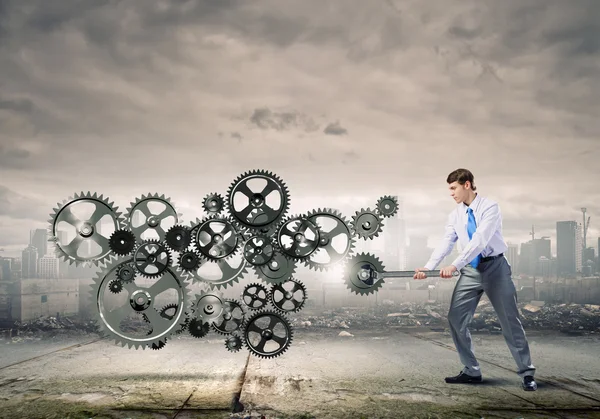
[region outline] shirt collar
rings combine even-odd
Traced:
[[[463,201],[461,204],[463,213],[467,213],[468,209],[468,208],[472,208],[473,210],[474,211],[478,204],[480,200],[478,193],[476,193],[476,196],[470,205],[468,207]]]

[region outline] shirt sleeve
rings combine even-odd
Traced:
[[[469,263],[479,254],[485,249],[496,231],[501,220],[501,215],[499,205],[496,202],[483,212],[480,222],[476,230],[468,244],[452,264],[459,270],[461,269]]]
[[[455,212],[452,212],[448,217],[444,236],[441,242],[433,252],[429,260],[424,267],[430,270],[435,269],[438,265],[451,251],[454,245],[458,238],[455,228]]]

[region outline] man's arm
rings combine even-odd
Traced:
[[[437,266],[452,249],[454,245],[458,238],[454,227],[455,223],[454,216],[455,218],[455,211],[453,211],[448,217],[444,236],[441,242],[433,252],[428,262],[424,267],[430,270],[434,270]]]
[[[501,219],[501,214],[500,209],[497,203],[495,203],[483,212],[480,222],[468,245],[463,250],[459,256],[455,260],[452,264],[459,270],[461,269],[469,263],[479,254],[483,251],[496,231]]]

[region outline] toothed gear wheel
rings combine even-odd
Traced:
[[[357,211],[352,218],[352,227],[354,234],[363,239],[372,239],[378,236],[382,230],[383,224],[382,220],[377,213],[368,208],[369,209],[361,209],[361,211]]]
[[[193,318],[200,320],[209,324],[209,325],[215,322],[220,322],[222,319],[224,311],[224,305],[225,301],[222,294],[220,293],[201,291],[200,295],[195,295],[196,299],[192,306],[193,314]]]
[[[262,284],[253,283],[247,285],[244,289],[242,295],[242,301],[249,309],[254,310],[258,310],[264,308],[268,303],[270,299],[270,295],[268,289]]]
[[[271,299],[271,302],[275,309],[283,313],[296,312],[300,311],[303,307],[307,298],[307,290],[303,283],[294,279],[292,279],[284,283],[275,285],[272,286],[270,295]]]
[[[217,322],[213,321],[212,326],[216,333],[226,335],[235,332],[241,329],[245,317],[245,311],[240,302],[232,299],[226,299],[223,305],[223,313],[220,321]]]
[[[205,211],[209,214],[213,215],[221,213],[224,209],[224,198],[220,194],[214,193],[210,193],[204,198],[203,203],[203,207]]]
[[[260,234],[252,236],[245,241],[243,250],[246,261],[254,266],[262,266],[269,262],[273,257],[275,250],[272,239],[268,236]]]
[[[315,270],[322,271],[331,267],[347,258],[353,252],[355,245],[354,233],[346,220],[341,213],[333,209],[325,208],[311,211],[307,215],[308,219],[319,227],[319,245],[315,252],[310,255],[310,258],[304,260],[305,265],[310,268]]]
[[[176,210],[170,199],[163,195],[153,194],[143,195],[132,202],[126,212],[125,217],[127,225],[139,240],[157,239],[162,242],[166,237],[165,229],[180,222],[181,215]],[[161,208],[157,210],[157,206]]]
[[[370,270],[373,270],[377,272],[384,272],[384,264],[376,257],[368,253],[360,253],[349,259],[344,269],[345,280],[347,287],[354,293],[362,295],[373,293],[383,286],[384,282],[383,278],[370,285],[366,282],[370,276]]]
[[[205,336],[209,333],[210,329],[210,324],[201,320],[193,318],[189,321],[188,326],[188,330],[191,335],[197,338],[201,338]]]
[[[140,274],[148,278],[156,278],[163,274],[171,265],[171,255],[166,245],[155,240],[147,240],[139,245],[134,252],[133,259],[135,267]]]
[[[244,326],[244,340],[247,347],[252,354],[262,358],[272,358],[280,355],[287,350],[292,342],[293,336],[293,332],[292,327],[288,319],[283,315],[273,311],[265,310],[251,315]]]
[[[120,229],[113,232],[109,239],[109,245],[113,253],[120,256],[126,256],[131,254],[135,248],[136,244],[136,238],[134,234],[130,231],[125,229]]]
[[[175,225],[169,229],[166,234],[166,242],[167,246],[174,251],[179,252],[183,252],[188,248],[191,243],[192,239],[191,234],[191,230],[187,227],[180,225]]]
[[[101,332],[114,339],[116,343],[136,349],[150,347],[154,344],[158,346],[179,329],[184,321],[184,314],[190,303],[189,295],[190,291],[183,280],[168,268],[163,276],[147,286],[142,286],[134,282],[123,283],[123,288],[126,293],[122,292],[117,296],[111,295],[109,289],[111,281],[115,281],[117,269],[125,260],[115,259],[97,274],[91,287],[91,295],[97,323]],[[156,297],[166,292],[173,300],[173,294],[178,308],[170,319],[162,317],[155,307]],[[133,330],[128,325],[128,318],[140,316],[148,323],[151,332]]]
[[[296,261],[286,256],[279,251],[276,251],[271,259],[267,264],[260,266],[256,266],[254,267],[256,274],[268,284],[277,284],[282,283],[291,279],[296,269]]]
[[[179,266],[184,272],[188,273],[197,270],[201,265],[201,257],[196,251],[189,250],[180,254],[178,262]]]
[[[113,280],[109,283],[109,289],[113,294],[117,294],[121,292],[123,289],[123,284],[117,279]]]
[[[165,319],[172,320],[176,314],[178,309],[178,305],[174,303],[165,305],[159,312],[159,315]],[[180,328],[173,333],[177,334],[177,335],[182,333],[187,327],[189,320],[187,317],[188,313],[184,313],[185,317],[185,321],[180,323]]]
[[[101,195],[80,192],[58,204],[50,215],[48,228],[49,238],[54,244],[56,256],[70,264],[89,266],[93,265],[100,266],[111,259],[112,253],[108,238],[101,233],[98,223],[102,220],[102,230],[108,229],[115,231],[125,227],[124,220],[121,214],[116,207]],[[80,219],[73,210],[83,205],[84,209],[89,203],[95,207],[91,215],[85,220]],[[95,254],[82,256],[80,250],[87,249],[93,242],[101,249]],[[74,229],[76,237],[69,239],[71,235]]]
[[[319,246],[319,231],[318,227],[304,216],[296,216],[284,221],[279,228],[277,234],[277,243],[280,250],[287,256],[296,260],[300,260],[308,258]]]
[[[242,340],[239,336],[235,335],[230,335],[225,341],[225,347],[231,352],[235,352],[233,353],[240,351],[243,345]]]
[[[386,196],[381,197],[378,201],[376,205],[377,209],[377,214],[381,216],[386,218],[394,216],[398,212],[399,206],[397,198],[393,196],[386,195]]]
[[[132,282],[135,278],[135,268],[129,263],[124,263],[119,266],[117,270],[116,275],[119,280],[124,283]]]
[[[159,342],[158,344],[154,343],[148,346],[150,347],[154,350],[159,350],[165,347],[167,340],[167,338],[165,338],[164,341]]]
[[[287,213],[290,202],[289,193],[287,187],[281,179],[273,173],[260,170],[253,170],[240,176],[231,184],[226,196],[226,207],[236,223],[243,227],[256,231],[267,231],[272,226],[277,224]],[[262,185],[266,180],[266,186],[253,190],[249,185],[256,185],[258,179]],[[276,194],[274,200],[277,204],[272,207],[273,198],[270,194]]]
[[[228,217],[213,216],[205,219],[193,227],[193,239],[195,248],[207,259],[213,261],[219,261],[234,255],[238,249],[243,238],[241,234]]]
[[[248,264],[242,255],[238,254],[228,258],[216,261],[200,260],[198,269],[189,271],[185,275],[195,283],[207,284],[212,289],[218,290],[222,288],[226,289],[228,286],[238,282],[247,271]],[[216,270],[221,272],[217,277]],[[209,268],[207,273],[204,268]]]

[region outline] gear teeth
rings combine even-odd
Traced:
[[[263,309],[254,313],[244,322],[243,333],[244,338],[242,339],[249,352],[255,356],[265,359],[275,358],[280,356],[292,345],[294,335],[293,328],[289,320],[286,315],[277,312],[273,310]],[[279,318],[287,326],[286,329],[289,333],[289,339],[287,343],[276,352],[273,354],[267,355],[261,354],[254,350],[250,344],[247,334],[248,326],[251,322],[264,315],[273,315]]]
[[[285,283],[273,285],[270,292],[270,302],[274,310],[282,314],[296,313],[302,310],[307,299],[307,290],[305,285],[300,281],[295,279],[291,279]],[[301,291],[302,289],[303,295],[302,302],[293,310],[285,310],[278,306],[275,300],[275,291],[277,291],[279,287],[290,282],[292,282],[300,286]],[[284,293],[280,289],[279,292]]]

